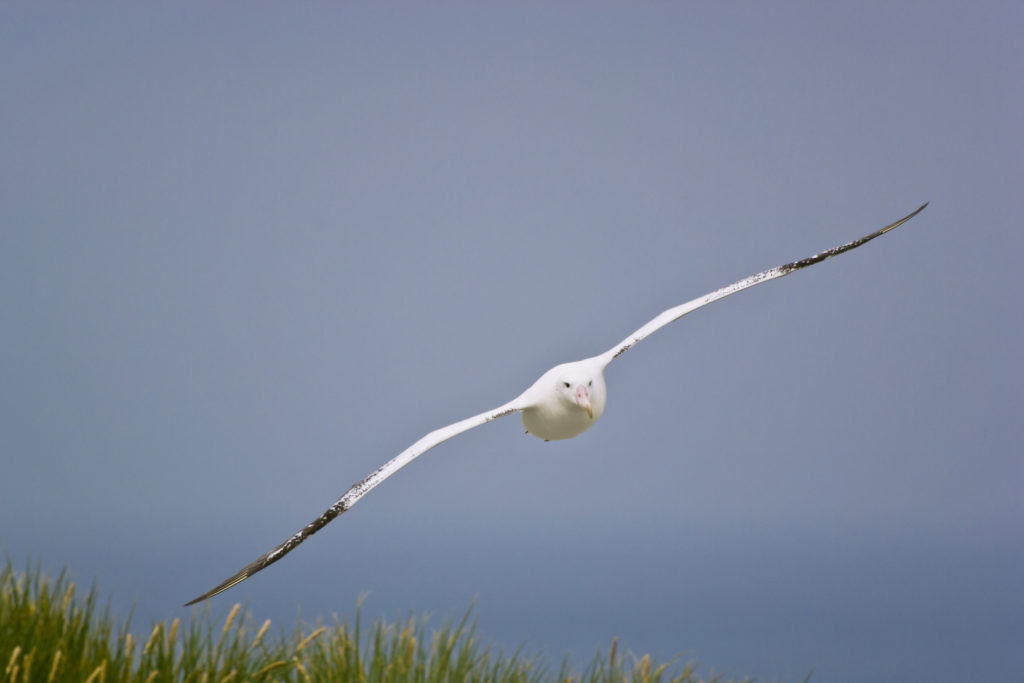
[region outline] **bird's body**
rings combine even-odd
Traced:
[[[606,365],[602,363],[600,356],[557,366],[544,373],[529,389],[520,396],[525,406],[522,410],[522,421],[527,433],[547,441],[572,438],[580,434],[594,424],[604,412],[607,394],[604,373]]]
[[[415,458],[452,437],[496,419],[517,412],[522,412],[522,421],[527,433],[547,441],[573,438],[590,428],[603,415],[608,394],[603,373],[610,363],[652,333],[692,311],[744,289],[781,277],[855,248],[905,223],[925,208],[925,204],[909,215],[864,237],[803,259],[763,271],[663,312],[607,351],[594,357],[557,366],[547,371],[525,391],[513,400],[497,408],[432,431],[353,486],[322,514],[285,541],[211,590],[188,603],[193,604],[224,591],[280,559],[310,536],[351,507],[370,491]]]

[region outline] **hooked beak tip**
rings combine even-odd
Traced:
[[[581,407],[585,409],[590,419],[593,419],[593,408],[590,399],[589,393],[586,387],[581,385],[576,388],[576,403]]]

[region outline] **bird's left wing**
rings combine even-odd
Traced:
[[[209,591],[188,602],[186,606],[208,599],[234,586],[280,559],[335,518],[349,509],[365,495],[379,484],[420,455],[452,437],[496,419],[526,408],[524,398],[520,397],[496,409],[479,414],[433,431],[421,438],[408,448],[354,485],[322,514],[279,545]]]
[[[920,213],[928,204],[926,203],[908,215],[868,235],[806,258],[769,269],[750,276],[698,298],[665,311],[634,332],[621,342],[598,357],[605,367],[613,360],[640,341],[659,329],[695,310],[725,297],[756,285],[784,276],[860,246],[877,237],[898,227]]]

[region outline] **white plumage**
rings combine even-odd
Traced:
[[[617,345],[597,356],[559,365],[547,371],[518,397],[499,407],[430,432],[352,487],[320,516],[288,539],[211,590],[186,604],[190,605],[218,594],[239,583],[282,557],[337,516],[349,509],[371,490],[420,455],[450,438],[498,418],[517,412],[522,412],[522,421],[527,433],[545,440],[557,440],[575,437],[593,425],[604,412],[607,394],[604,371],[614,359],[660,328],[701,307],[745,289],[786,275],[857,247],[907,222],[926,207],[926,203],[907,216],[866,236],[807,258],[763,271],[663,312],[634,332]]]

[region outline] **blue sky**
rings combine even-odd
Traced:
[[[1024,528],[1020,276],[1024,98],[1019,3],[611,4],[607,3],[376,5],[9,3],[0,8],[0,331],[0,513],[3,551],[99,583],[142,621],[189,614],[182,605],[309,522],[354,482],[428,431],[510,400],[552,364],[600,353],[660,311],[752,273],[864,235],[931,200],[930,208],[904,227],[850,254],[710,306],[659,332],[608,368],[609,406],[599,424],[575,440],[542,444],[507,418],[448,442],[412,464],[283,561],[213,601],[216,610],[238,601],[279,622],[351,613],[361,593],[367,615],[461,614],[475,597],[480,633],[505,647],[583,659],[618,636],[627,648],[764,680],[799,680],[813,667],[815,681],[1012,679],[1023,674]]]

